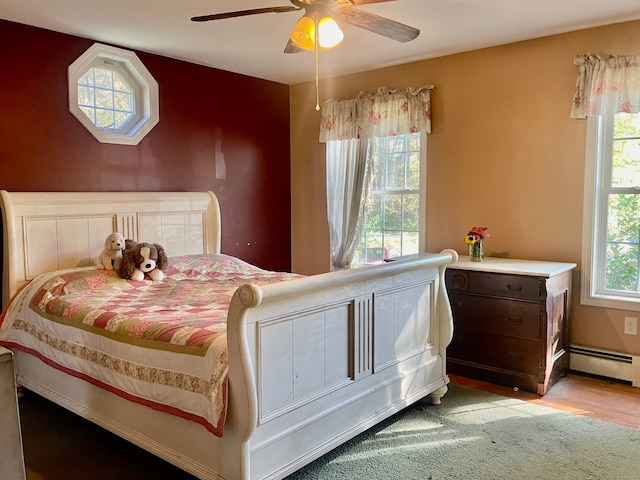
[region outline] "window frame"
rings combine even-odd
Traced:
[[[614,122],[614,114],[587,116],[587,134],[584,187],[581,276],[581,304],[586,305],[640,312],[640,293],[621,293],[605,290],[604,281],[606,263],[607,217],[608,207],[605,194],[612,189],[605,184],[611,174]]]
[[[428,135],[422,131],[419,138],[420,142],[420,150],[419,154],[420,164],[419,173],[418,202],[418,252],[426,252],[426,217],[427,209],[426,205],[427,165],[427,139]],[[403,193],[407,190],[399,190],[389,189],[389,193]],[[364,238],[366,230],[366,225],[363,229],[361,243]],[[357,264],[358,267],[370,265],[366,263]],[[403,255],[407,255],[405,252]]]
[[[95,43],[68,67],[69,110],[84,127],[101,143],[136,145],[152,130],[159,121],[159,93],[158,84],[150,73],[134,52],[101,44]],[[93,122],[81,109],[78,104],[78,82],[88,70],[97,66],[113,70],[126,80],[133,90],[134,102],[134,116],[126,122],[119,128],[99,128]]]

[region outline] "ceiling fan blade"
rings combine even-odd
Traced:
[[[280,6],[276,7],[272,7],[230,12],[191,17],[191,21],[198,22],[203,22],[222,19],[245,16],[266,13],[282,13],[300,10],[300,8],[293,6]]]
[[[354,6],[359,6],[369,4],[378,3],[382,3],[392,1],[397,1],[395,0],[345,0],[345,3]],[[339,1],[335,3],[341,3],[340,0],[337,0]]]
[[[302,52],[305,50],[303,49],[298,47],[289,39],[286,46],[285,45],[284,53],[297,53]]]
[[[414,39],[419,35],[420,30],[384,17],[348,7],[335,9],[337,19],[354,26],[368,30],[372,32],[392,39],[404,43]]]

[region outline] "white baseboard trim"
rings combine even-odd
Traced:
[[[634,387],[640,388],[640,356],[626,354],[589,347],[577,345],[571,345],[570,352],[570,369],[576,371],[631,382]]]

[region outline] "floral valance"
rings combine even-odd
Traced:
[[[573,63],[579,67],[579,71],[571,114],[571,118],[584,118],[589,115],[596,115],[622,113],[638,113],[640,109],[640,54],[630,55],[588,54],[576,56]]]
[[[319,138],[320,142],[361,138],[382,137],[421,132],[431,133],[431,115],[430,92],[435,88],[431,85],[417,89],[391,90],[381,86],[375,94],[369,94],[362,92],[354,99],[340,100],[329,100],[323,105]]]

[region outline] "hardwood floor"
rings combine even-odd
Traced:
[[[609,379],[574,373],[570,373],[551,387],[546,395],[542,396],[522,390],[515,391],[509,387],[497,385],[477,380],[450,374],[451,383],[482,390],[553,408],[578,415],[582,415],[610,422],[629,427],[640,429],[640,388],[634,388],[630,384]]]

